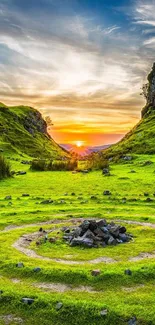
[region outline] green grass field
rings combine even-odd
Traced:
[[[11,177],[0,182],[0,209],[1,213],[0,224],[0,290],[4,291],[0,295],[0,324],[53,325],[84,325],[91,324],[116,325],[129,324],[134,325],[155,324],[155,313],[154,309],[155,299],[155,184],[155,156],[142,156],[135,156],[133,161],[122,164],[111,164],[111,176],[107,177],[103,176],[101,171],[94,171],[87,174],[67,172],[33,172],[29,170],[29,165],[21,165],[20,161],[10,160],[13,171],[23,170],[27,171],[27,175]],[[129,243],[95,249],[84,249],[68,246],[62,239],[61,227],[65,225],[76,225],[82,218],[105,218],[109,221],[114,221],[127,227],[127,231],[133,234],[133,241]],[[36,240],[20,247],[20,243],[24,235],[32,235],[38,231],[41,225],[46,230],[51,230],[50,237],[57,236],[58,240],[55,244],[46,243],[36,246]],[[34,303],[30,305],[25,304],[20,300],[25,297],[34,298]],[[101,274],[96,277],[92,276],[91,271],[95,269],[99,269]],[[24,268],[15,267],[18,262],[24,262]],[[132,272],[131,277],[123,272],[129,268]],[[105,190],[112,191],[110,196],[102,195]],[[54,203],[47,204],[41,203],[50,198]],[[57,310],[57,302],[62,302],[62,307]],[[136,316],[137,321],[132,323],[128,322]],[[33,268],[40,267],[41,271],[37,273]],[[144,166],[148,159],[152,164]],[[11,199],[6,199],[6,196],[11,196]],[[24,198],[23,194],[30,194]]]

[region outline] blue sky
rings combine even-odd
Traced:
[[[140,95],[142,84],[146,81],[146,77],[155,59],[155,20],[154,16],[155,10],[155,1],[135,0],[131,1],[85,0],[23,0],[0,0],[0,101],[9,105],[22,104],[34,106],[40,110],[44,115],[50,115],[54,123],[52,131],[55,139],[59,142],[68,142],[76,140],[83,140],[87,143],[100,144],[116,141],[124,134],[138,121],[144,101]]]

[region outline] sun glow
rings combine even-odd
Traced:
[[[76,146],[79,147],[83,146],[84,142],[82,141],[76,141]]]

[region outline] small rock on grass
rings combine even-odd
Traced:
[[[12,200],[12,196],[9,195],[5,197],[5,200]]]
[[[56,310],[60,310],[63,306],[63,303],[62,302],[58,302],[56,305]]]
[[[32,270],[35,272],[36,272],[36,273],[41,271],[41,268],[40,267],[36,267]]]
[[[132,271],[130,269],[126,269],[124,272],[126,276],[127,275],[131,276],[132,275]]]
[[[136,317],[132,317],[128,322],[128,325],[136,325],[137,324],[137,320]]]
[[[23,266],[25,265],[21,262],[20,262],[16,264],[16,267],[21,268],[25,267]]]
[[[22,300],[21,301],[25,304],[32,305],[30,304],[34,303],[34,299],[30,298],[22,298]]]
[[[103,309],[100,313],[101,316],[107,316],[108,312],[108,310],[107,309]]]
[[[94,270],[92,270],[91,273],[92,276],[99,276],[101,273],[102,272],[98,269]]]

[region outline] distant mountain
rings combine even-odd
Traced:
[[[81,156],[85,156],[90,154],[94,152],[94,153],[97,152],[104,150],[108,148],[109,148],[110,145],[94,146],[85,146],[77,147],[76,145],[68,144],[60,144],[61,147],[71,153],[76,153],[80,155]]]
[[[53,158],[62,158],[70,155],[56,143],[50,136],[47,131],[47,125],[40,112],[33,108],[25,106],[9,107],[1,103],[0,104],[0,151],[8,155],[15,154],[19,155],[26,154],[27,156],[44,158],[48,157]]]

